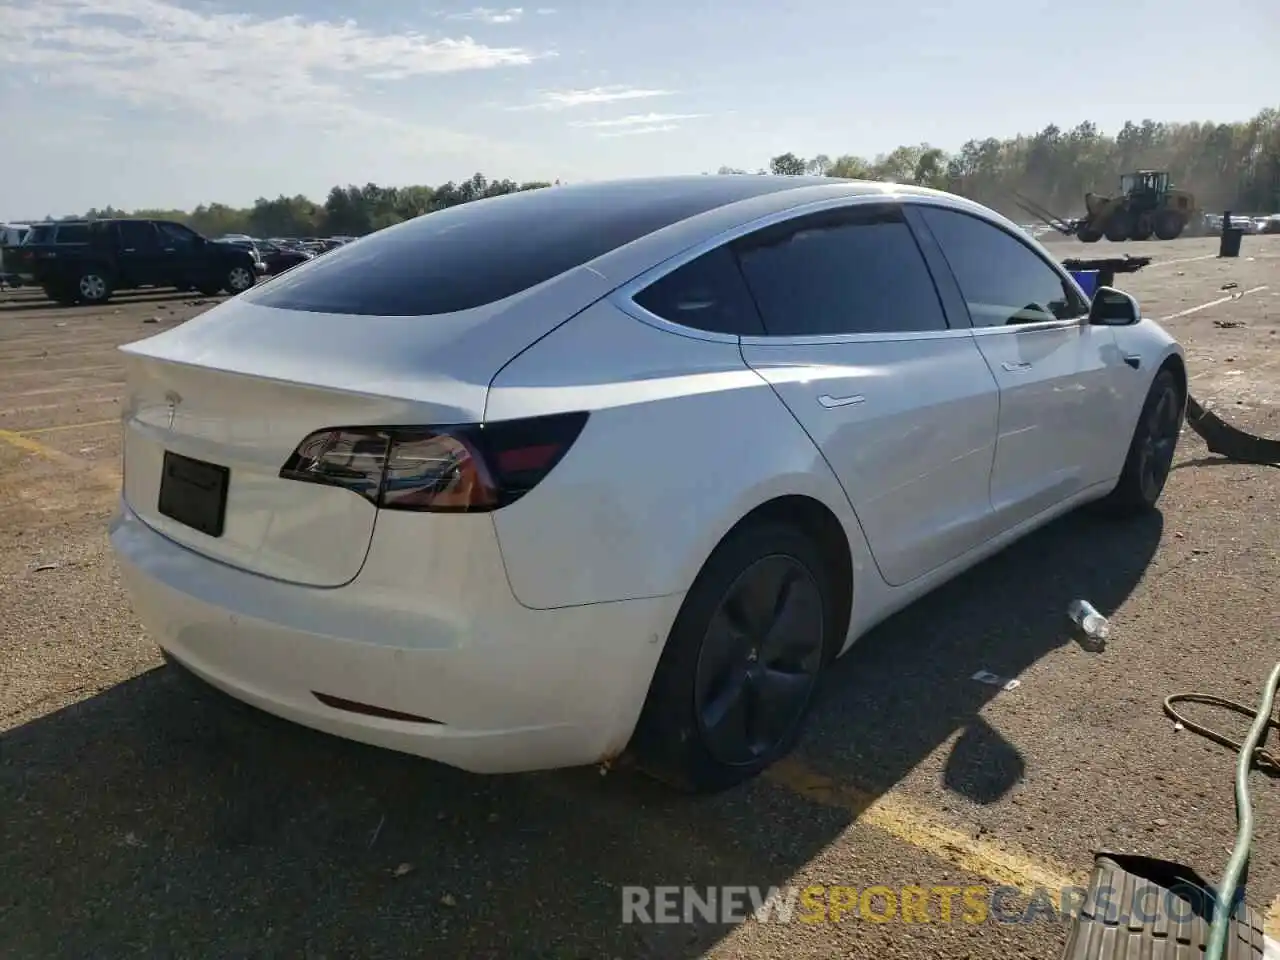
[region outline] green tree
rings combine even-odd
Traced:
[[[1118,190],[1120,174],[1138,169],[1168,169],[1174,185],[1192,192],[1204,209],[1263,213],[1280,211],[1280,109],[1268,108],[1247,121],[1170,123],[1146,119],[1128,121],[1111,136],[1087,120],[1067,130],[1051,123],[1037,133],[1005,138],[970,139],[952,153],[926,143],[902,146],[871,159],[849,154],[838,155],[834,161],[822,153],[808,160],[789,151],[772,158],[769,173],[780,175],[821,172],[834,177],[913,183],[957,192],[1015,217],[1026,217],[1015,203],[1019,193],[1066,217],[1080,214],[1086,191],[1108,194]],[[724,167],[721,173],[742,172],[739,168]]]

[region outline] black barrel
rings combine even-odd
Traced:
[[[1243,230],[1231,226],[1231,211],[1224,211],[1222,230],[1220,241],[1219,257],[1233,258],[1238,257],[1240,253]]]

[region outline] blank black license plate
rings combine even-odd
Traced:
[[[161,514],[212,537],[219,537],[223,534],[230,473],[228,468],[165,451],[158,506]]]

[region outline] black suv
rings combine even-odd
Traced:
[[[251,288],[266,268],[252,252],[208,240],[182,224],[163,220],[126,219],[93,221],[86,225],[83,242],[60,242],[61,235],[46,243],[33,234],[18,250],[18,270],[41,286],[49,297],[62,303],[104,304],[115,291],[149,287],[172,287],[180,290],[195,289],[208,297],[224,290],[234,295]]]

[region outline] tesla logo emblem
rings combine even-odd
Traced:
[[[165,395],[168,417],[168,429],[172,431],[176,419],[177,407],[182,402],[182,398],[177,392],[169,391]]]

